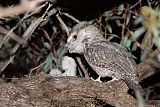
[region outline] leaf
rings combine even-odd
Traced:
[[[120,20],[117,20],[115,21],[118,27],[122,26],[121,25],[121,24]]]
[[[53,62],[52,64],[53,59],[55,62],[56,60],[54,57],[52,52],[50,52],[47,57],[46,59],[46,63],[43,68],[45,72],[47,72],[53,69]]]
[[[134,33],[133,31],[133,35],[132,37],[135,41],[136,40],[146,31],[144,27],[142,27],[138,28]]]
[[[158,38],[160,33],[157,27],[158,26],[153,26],[151,30],[152,30],[153,36],[156,38]]]
[[[108,33],[112,33],[112,29],[110,25],[106,25],[106,29],[110,32]]]
[[[127,16],[126,25],[128,25],[131,17],[131,13],[129,12]]]
[[[150,49],[145,49],[145,50],[141,52],[141,56],[140,60],[142,61],[145,60],[150,52]]]
[[[145,102],[142,96],[139,91],[136,91],[136,97],[138,100],[138,107],[144,107],[145,103]]]
[[[159,38],[160,34],[160,33],[157,27],[155,26],[152,27],[153,40],[154,44],[160,49],[160,36]]]
[[[142,43],[144,46],[144,48],[152,48],[153,44],[153,42],[151,32],[147,32],[145,35],[145,36],[142,41]]]
[[[51,50],[52,47],[51,46],[48,42],[46,42],[44,43],[44,47],[45,47],[50,50]]]
[[[135,25],[137,25],[143,22],[144,20],[144,18],[140,16],[141,17],[139,17],[132,23]]]
[[[131,40],[127,38],[129,37],[127,36],[125,36],[123,42],[125,43],[123,43],[125,47],[129,48],[131,45]]]
[[[116,102],[115,107],[121,107],[119,103],[117,103]]]
[[[136,51],[137,50],[137,46],[136,43],[134,43],[132,49],[132,51]]]
[[[118,14],[117,12],[118,15],[122,14],[122,13],[124,9],[124,4],[120,4],[118,8]]]
[[[111,41],[114,37],[119,38],[121,38],[115,34],[108,34],[109,38],[108,36],[107,41]]]
[[[154,44],[160,49],[160,38],[156,38],[158,39],[153,39]]]
[[[61,58],[68,52],[68,49],[64,47],[60,47],[59,49],[58,47],[57,54],[60,59]]]
[[[43,59],[43,55],[44,54],[40,53],[38,55],[37,61],[39,62],[42,57]]]

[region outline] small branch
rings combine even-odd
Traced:
[[[13,32],[11,32],[10,35],[8,35],[8,36],[20,44],[26,45],[27,44],[25,40],[26,39],[24,39],[20,37],[16,34]],[[10,31],[5,28],[1,26],[0,27],[0,33],[7,34],[9,34],[7,33]],[[2,41],[1,42],[2,44]]]
[[[58,13],[56,16],[60,23],[61,27],[67,34],[67,37],[69,35],[69,31],[66,25],[59,15]]]
[[[85,77],[85,78],[89,79],[90,77],[89,78],[88,73],[85,67],[82,63],[81,59],[78,57],[76,57],[78,63],[84,73]]]
[[[134,5],[129,8],[130,10],[136,6],[140,3],[141,3],[142,0],[139,0],[139,1],[134,4]]]
[[[61,12],[59,13],[68,17],[77,23],[78,23],[82,22],[80,21],[71,15],[67,13]]]
[[[124,21],[122,25],[122,29],[121,36],[121,43],[119,44],[123,45],[124,43],[124,36],[125,26],[126,28],[125,23],[125,18]]]

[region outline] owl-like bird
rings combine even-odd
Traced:
[[[136,90],[139,90],[143,95],[144,93],[145,92],[142,93],[143,90],[139,83],[138,78],[137,72],[135,66],[131,61],[127,52],[124,47],[119,44],[108,42],[103,36],[101,32],[96,26],[89,24],[86,22],[82,22],[74,26],[69,35],[67,41],[67,46],[69,50],[70,53],[74,53],[83,54],[87,62],[94,71],[101,77],[107,77],[105,76],[112,77],[114,81],[115,79],[117,80],[121,79],[127,84],[129,88]]]

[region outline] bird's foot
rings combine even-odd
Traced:
[[[99,83],[103,82],[99,79],[101,78],[100,75],[97,79],[93,79],[91,76],[91,80],[101,82]]]
[[[107,83],[111,83],[111,82],[119,80],[119,78],[118,80],[115,76],[112,80],[108,81],[107,82]]]

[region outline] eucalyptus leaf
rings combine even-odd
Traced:
[[[136,43],[134,43],[132,49],[132,51],[136,51],[137,50],[137,46]]]
[[[121,25],[121,24],[120,20],[117,20],[115,21],[118,27],[122,26]]]
[[[27,27],[26,23],[27,24],[24,20],[24,22],[22,22],[22,27],[24,32]]]
[[[142,51],[141,52],[141,58],[140,59],[141,61],[145,60],[150,52],[150,49],[146,49]]]
[[[45,47],[50,50],[51,50],[52,47],[51,46],[48,42],[46,42],[44,43],[44,47]]]
[[[50,52],[47,57],[46,60],[46,64],[45,64],[43,69],[44,69],[45,72],[47,72],[53,69],[53,65],[52,61],[54,58],[53,54],[54,53]]]
[[[123,19],[123,17],[117,16],[113,16],[108,19],[115,20]]]
[[[106,25],[106,27],[110,34],[111,32],[112,34],[112,27],[110,25]]]
[[[144,18],[143,17],[139,17],[132,23],[135,25],[137,25],[143,22],[144,22]]]
[[[118,8],[118,14],[117,12],[118,15],[122,14],[122,13],[124,9],[124,4],[120,4]]]
[[[42,57],[43,59],[43,54],[41,53],[40,52],[37,59],[38,63]]]
[[[131,45],[131,40],[127,38],[129,37],[127,36],[125,36],[123,42],[125,43],[123,43],[125,47],[129,48]]]
[[[154,44],[160,49],[160,37],[156,38],[158,39],[154,38],[153,40]]]
[[[119,103],[117,103],[116,102],[115,107],[121,107]]]
[[[142,96],[139,91],[136,91],[136,97],[138,101],[138,107],[144,107],[145,103],[145,102]]]
[[[151,30],[152,30],[152,33],[155,38],[158,38],[160,33],[158,27],[157,26],[153,26]]]
[[[68,49],[64,47],[63,46],[61,50],[58,55],[61,59],[68,51]]]
[[[152,38],[151,33],[146,33],[144,39],[143,37],[142,43],[144,46],[144,48],[151,48],[153,44],[152,41],[153,41]]]
[[[130,21],[131,15],[130,11],[127,16],[126,25],[128,25]]]
[[[115,34],[108,34],[109,38],[108,36],[107,41],[111,41],[114,37],[119,38],[121,38]]]
[[[138,28],[134,33],[133,31],[133,35],[132,37],[135,41],[136,40],[147,30],[143,27]]]

